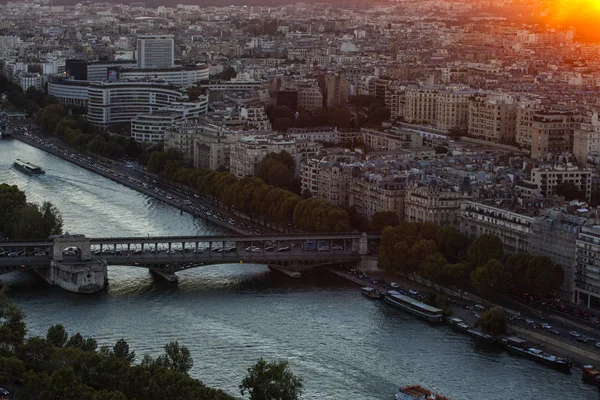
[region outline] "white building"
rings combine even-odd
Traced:
[[[131,135],[137,142],[147,142],[156,143],[164,140],[166,131],[173,131],[175,125],[183,123],[190,119],[196,118],[207,112],[208,101],[206,97],[202,96],[198,102],[192,103],[175,103],[172,105],[147,114],[141,114],[131,120]]]
[[[294,139],[286,138],[281,135],[255,135],[241,137],[234,145],[231,152],[231,157],[230,172],[238,178],[255,175],[255,168],[258,163],[271,153],[279,153],[285,150],[295,159],[297,159],[296,141]],[[299,162],[295,163],[299,166]],[[296,170],[300,170],[297,166]]]
[[[174,66],[174,36],[170,34],[165,34],[161,35],[137,35],[137,62],[138,68],[170,68]]]
[[[99,83],[90,83],[88,90],[88,121],[93,125],[104,128],[113,123],[126,123],[141,114],[147,114],[169,106],[173,103],[185,99],[184,95],[174,87],[165,83],[155,82],[145,82],[108,81]]]
[[[119,72],[121,80],[145,80],[149,79],[154,80],[163,80],[174,86],[186,87],[190,87],[201,81],[207,81],[209,78],[209,70],[207,66],[203,65],[191,67],[157,68],[133,69],[121,69]]]

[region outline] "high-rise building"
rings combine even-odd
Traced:
[[[138,68],[169,68],[174,66],[174,36],[170,34],[165,34],[163,35],[138,35],[137,40],[137,62]]]
[[[468,136],[479,139],[499,143],[504,143],[513,144],[515,140],[516,132],[517,103],[513,97],[505,94],[476,94],[471,100],[469,108],[469,119]]]

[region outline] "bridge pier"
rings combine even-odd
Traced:
[[[272,265],[267,266],[270,270],[278,272],[283,274],[294,279],[300,279],[303,275],[299,272],[291,270],[283,267]]]
[[[150,272],[159,276],[163,278],[169,282],[177,283],[180,277],[173,273],[155,268],[149,268]]]
[[[77,263],[71,264],[53,261],[49,267],[45,268],[37,268],[33,271],[51,285],[58,286],[67,291],[77,293],[93,293],[103,290],[108,282],[107,263],[103,261],[94,261],[78,264]]]

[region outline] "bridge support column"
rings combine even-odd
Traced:
[[[362,233],[360,237],[360,238],[352,240],[352,251],[361,255],[365,255],[368,254],[368,238],[366,233]]]
[[[167,281],[176,283],[179,279],[179,277],[173,273],[166,271],[161,270],[154,268],[149,268],[150,272],[159,276],[167,280]]]
[[[108,281],[107,266],[106,262],[100,261],[91,261],[69,264],[53,261],[50,267],[35,269],[34,271],[47,282],[52,285],[58,286],[67,291],[77,293],[93,293],[103,290]]]

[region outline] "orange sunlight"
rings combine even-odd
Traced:
[[[600,0],[556,0],[554,6],[549,10],[547,22],[553,25],[571,26],[575,27],[577,34],[582,40],[600,42]]]

